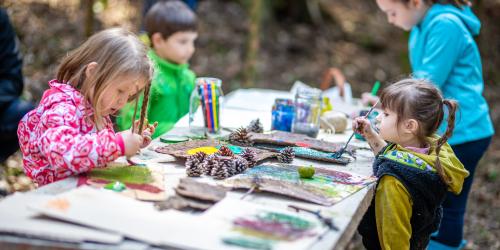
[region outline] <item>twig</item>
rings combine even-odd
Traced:
[[[135,100],[135,106],[133,115],[132,120],[132,133],[135,133],[135,122],[138,106],[138,101],[139,97],[138,96]]]
[[[288,207],[296,211],[297,212],[301,211],[309,213],[314,215],[330,229],[333,230],[338,231],[339,229],[334,223],[332,218],[326,218],[323,216],[321,214],[319,210],[318,211],[314,211],[309,209],[300,207],[293,205],[289,205]]]

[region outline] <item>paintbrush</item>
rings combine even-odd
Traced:
[[[250,189],[240,198],[242,200],[250,194],[254,192],[254,191],[259,189],[260,185],[262,182],[261,178],[257,175],[254,175],[252,179],[252,185]]]
[[[346,149],[348,145],[354,136],[355,134],[354,130],[353,132],[346,143],[344,147],[339,151],[335,153],[334,153],[333,157],[338,159],[339,158],[340,158]],[[374,109],[377,104],[378,104],[379,100],[377,100],[377,102],[372,106],[368,112],[364,117],[365,118],[367,118],[371,113]]]

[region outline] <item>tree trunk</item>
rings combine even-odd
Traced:
[[[259,50],[260,42],[260,29],[262,13],[262,0],[252,0],[250,8],[250,18],[249,33],[248,37],[246,59],[245,63],[244,76],[244,82],[243,87],[248,88],[253,87],[256,79],[256,70],[257,58]]]
[[[94,0],[82,0],[85,1],[85,35],[86,37],[90,37],[91,36],[93,32],[94,16],[93,6],[94,4]]]

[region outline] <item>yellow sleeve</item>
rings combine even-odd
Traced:
[[[410,239],[412,234],[410,221],[412,213],[412,202],[411,197],[404,185],[396,178],[392,176],[384,175],[377,186],[375,197],[375,211],[378,236],[382,249],[409,249],[410,245]]]

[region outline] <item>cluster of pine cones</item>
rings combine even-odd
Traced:
[[[221,146],[218,152],[212,155],[208,155],[202,152],[197,153],[188,157],[185,164],[186,168],[186,174],[191,177],[198,177],[202,175],[209,175],[216,179],[224,179],[242,172],[249,168],[253,167],[256,163],[256,157],[255,152],[250,149],[245,149],[241,155],[235,155],[227,146]]]

